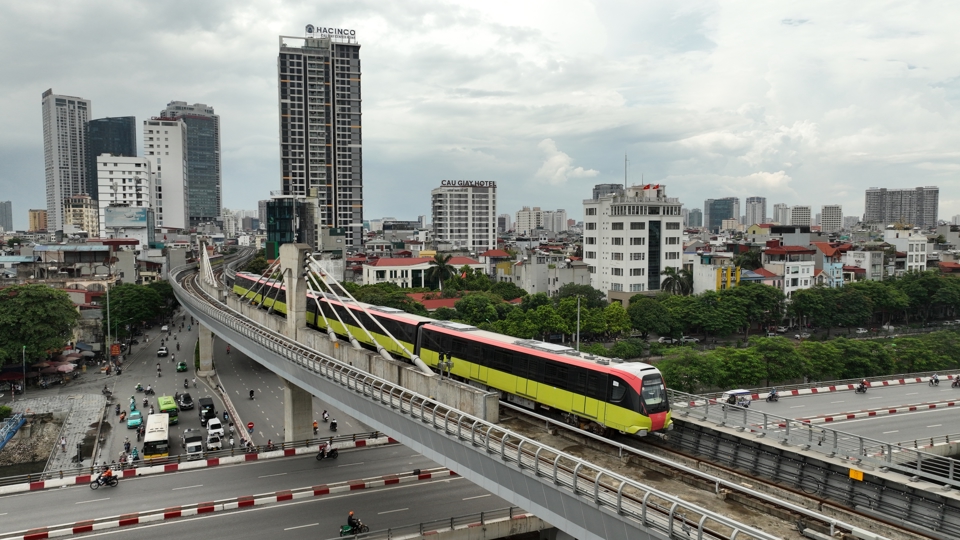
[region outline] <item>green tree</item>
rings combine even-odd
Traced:
[[[104,334],[122,337],[126,335],[126,326],[131,325],[139,325],[157,318],[164,310],[164,301],[156,289],[146,286],[131,284],[122,284],[111,288],[110,293],[109,307],[111,328],[107,328],[108,321],[105,316],[102,321]]]
[[[837,380],[843,375],[843,365],[841,361],[840,352],[831,342],[819,342],[806,340],[798,346],[798,354],[804,358],[804,364],[807,368],[806,375],[812,380]]]
[[[524,296],[521,301],[520,308],[525,311],[533,311],[541,306],[553,304],[550,299],[545,293],[536,293],[536,294]]]
[[[450,262],[453,256],[450,254],[443,255],[437,252],[429,263],[429,267],[426,272],[427,281],[438,284],[442,287],[444,281],[453,275],[454,269]]]
[[[455,307],[459,319],[469,324],[478,325],[485,322],[489,323],[498,320],[498,314],[494,304],[502,301],[499,298],[485,293],[475,293],[466,295],[461,299],[456,302]]]
[[[28,361],[45,357],[52,352],[61,350],[73,337],[73,330],[79,319],[79,313],[66,292],[43,285],[42,284],[13,286],[0,290],[0,365],[8,363],[20,364],[24,354]]]
[[[257,255],[245,266],[244,271],[252,273],[257,274],[261,274],[269,268],[269,263],[263,255]]]
[[[871,340],[851,340],[841,337],[830,341],[831,345],[838,349],[843,370],[840,378],[847,379],[859,378],[883,374],[893,373],[894,365],[894,358],[889,348],[879,341]]]
[[[651,332],[658,335],[670,335],[671,329],[670,313],[657,299],[641,295],[635,295],[630,299],[627,311],[633,328],[639,332],[645,340]]]
[[[159,295],[162,303],[165,307],[165,310],[168,314],[173,312],[179,304],[172,287],[168,281],[164,280],[158,280],[148,284],[147,287],[156,291]]]
[[[613,302],[603,309],[603,313],[606,324],[606,331],[608,335],[619,335],[630,330],[631,326],[631,320],[626,310],[620,302]]]
[[[451,321],[457,319],[458,315],[457,310],[451,308],[445,307],[440,307],[433,312],[430,316],[437,320]]]
[[[599,308],[604,307],[607,303],[605,294],[589,285],[583,285],[568,283],[558,288],[555,298],[557,302],[565,298],[581,296],[581,305],[590,308]]]
[[[844,286],[844,288],[850,288],[861,291],[869,298],[873,306],[874,312],[879,313],[881,325],[887,325],[893,313],[901,313],[909,307],[909,298],[903,291],[885,282],[869,280],[863,280],[858,282],[852,283]]]
[[[741,253],[734,257],[733,264],[738,267],[750,270],[756,270],[762,266],[762,260],[761,251],[752,249]]]
[[[720,347],[706,354],[707,360],[712,376],[710,383],[712,387],[729,389],[755,386],[764,379],[767,373],[764,360],[755,348],[736,349],[736,348]]]
[[[799,378],[805,374],[808,370],[804,363],[804,358],[799,355],[791,342],[784,337],[762,338],[755,336],[750,339],[750,343],[766,366],[765,374],[766,386],[770,386],[771,381],[780,382]]]
[[[7,240],[7,246],[11,248],[18,244],[22,245],[24,242],[21,238],[17,237],[14,237]]]
[[[565,321],[556,310],[552,304],[538,306],[533,312],[528,312],[528,316],[536,326],[538,333],[545,341],[550,334],[569,334],[570,330]]]
[[[768,327],[775,324],[783,318],[786,308],[785,297],[781,289],[762,284],[746,282],[735,287],[723,290],[720,294],[723,299],[730,298],[739,300],[746,322],[747,337],[749,334],[749,330],[751,325],[758,325],[762,327]]]
[[[716,377],[714,373],[715,367],[706,355],[701,354],[690,348],[682,347],[673,349],[656,365],[663,375],[667,387],[689,393],[695,393],[704,388],[711,387]]]
[[[498,282],[490,286],[489,291],[508,301],[525,296],[528,293],[512,282],[506,281]]]
[[[664,278],[661,284],[661,290],[677,295],[688,295],[692,294],[693,288],[693,276],[687,269],[679,269],[675,267],[667,267],[661,272]]]

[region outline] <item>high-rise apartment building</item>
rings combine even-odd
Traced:
[[[82,231],[87,233],[90,238],[98,237],[100,231],[99,226],[97,202],[93,198],[86,194],[77,194],[65,199],[64,204],[64,217],[65,221],[63,229],[64,233],[71,234],[75,234]]]
[[[187,195],[187,181],[186,150],[187,128],[183,119],[153,118],[144,122],[143,131],[144,156],[151,162],[151,169],[155,176],[153,199],[152,203],[157,227],[183,229],[188,227],[189,206]]]
[[[591,286],[607,293],[635,293],[660,290],[662,271],[668,267],[680,268],[682,264],[682,227],[681,204],[677,198],[667,198],[665,186],[648,184],[644,186],[632,186],[620,195],[607,195],[595,200],[584,200],[583,256],[591,276]]]
[[[269,202],[269,200],[258,200],[258,218],[259,222],[263,227],[267,222],[267,205]]]
[[[83,98],[53,94],[52,88],[42,93],[42,111],[47,212],[47,227],[51,230],[62,230],[65,223],[64,200],[74,195],[85,193],[88,188],[85,163],[86,155],[85,125],[89,121],[92,109],[91,102]]]
[[[105,236],[119,226],[113,222],[122,223],[120,216],[125,208],[139,208],[152,209],[155,193],[155,178],[153,173],[151,160],[146,157],[125,157],[102,154],[97,161],[98,199],[100,232]],[[130,214],[138,218],[147,215],[138,211]],[[109,212],[108,207],[120,208]],[[109,216],[111,223],[107,223]]]
[[[806,205],[797,205],[789,208],[789,225],[807,226],[811,226],[811,207]]]
[[[201,223],[220,220],[222,201],[221,147],[220,118],[214,111],[213,107],[199,103],[190,105],[182,101],[171,101],[161,113],[161,117],[181,119],[187,126],[186,150],[188,217],[189,227],[195,227]]]
[[[765,223],[767,218],[767,202],[765,197],[753,196],[755,197],[748,197],[745,202],[745,219],[743,224],[748,227],[752,225]]]
[[[740,203],[739,198],[733,197],[718,199],[706,199],[704,206],[704,224],[709,231],[716,231],[720,230],[723,220],[734,219],[739,221],[740,217]]]
[[[281,36],[278,63],[280,123],[281,185],[283,195],[306,196],[315,187],[319,201],[320,222],[327,226],[345,229],[345,245],[358,248],[362,243],[363,224],[363,196],[360,47],[352,30],[320,28],[308,24],[305,37]]]
[[[137,145],[135,117],[131,116],[125,117],[111,117],[91,120],[86,123],[85,130],[86,141],[85,166],[87,185],[84,191],[96,201],[98,194],[97,157],[106,154],[127,157],[137,157]]]
[[[0,231],[9,232],[13,231],[12,201],[0,201]]]
[[[772,217],[774,222],[780,225],[789,225],[790,215],[790,210],[789,206],[783,203],[776,203],[773,208],[773,215]]]
[[[920,227],[932,227],[937,225],[938,221],[939,187],[928,186],[911,189],[904,189],[868,188],[865,193],[865,211],[863,221],[873,223],[892,224],[900,221]]]
[[[451,244],[454,249],[465,249],[477,253],[496,248],[496,183],[492,181],[443,180],[441,187],[431,190],[431,200],[433,235],[436,242]]]
[[[504,233],[513,230],[513,223],[510,214],[500,214],[497,218],[497,229],[498,233]]]
[[[687,226],[692,227],[698,228],[703,226],[703,213],[701,209],[696,208],[689,210],[687,221]]]
[[[30,209],[28,212],[28,232],[40,232],[47,231],[47,220],[48,214],[46,209]]]
[[[821,231],[829,233],[840,231],[843,227],[843,220],[842,205],[824,205],[821,207],[820,220]]]
[[[518,234],[527,235],[531,234],[534,230],[539,229],[555,232],[560,232],[567,229],[567,215],[565,210],[561,209],[554,211],[546,211],[537,206],[532,208],[526,206],[517,212],[516,217],[516,223],[514,229]]]

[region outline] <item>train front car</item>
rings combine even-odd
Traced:
[[[578,428],[600,433],[610,430],[641,436],[671,428],[670,412],[662,377],[655,367],[641,363],[623,363],[607,359],[581,355],[571,347],[532,340],[525,340],[481,330],[465,324],[438,321],[421,327],[419,354],[422,360],[437,370],[441,357],[448,362],[445,369],[452,375],[476,385],[500,391],[503,399],[529,409],[555,416]]]

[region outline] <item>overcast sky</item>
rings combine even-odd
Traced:
[[[577,220],[594,184],[624,181],[624,154],[629,155],[629,183],[660,182],[688,208],[702,208],[704,198],[766,196],[769,214],[774,204],[842,204],[846,215],[862,215],[865,187],[940,186],[940,219],[960,213],[960,119],[960,54],[956,54],[960,5],[953,2],[803,2],[499,1],[363,0],[341,1],[41,1],[6,1],[0,4],[0,108],[4,121],[0,136],[0,200],[13,200],[16,228],[27,227],[27,208],[45,208],[40,94],[47,89],[92,100],[93,117],[135,115],[139,126],[172,100],[208,103],[221,115],[224,206],[247,210],[280,186],[276,61],[279,35],[302,35],[306,24],[354,29],[361,44],[365,219],[392,216],[403,220],[429,213],[429,191],[445,179],[495,180],[498,184],[498,213],[512,213],[524,205],[564,209]]]

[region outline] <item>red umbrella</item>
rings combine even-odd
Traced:
[[[49,367],[53,364],[52,363],[47,361],[42,361],[30,366],[33,368],[44,368]]]
[[[76,367],[72,364],[64,364],[57,367],[56,371],[64,373],[68,373],[73,371]]]

